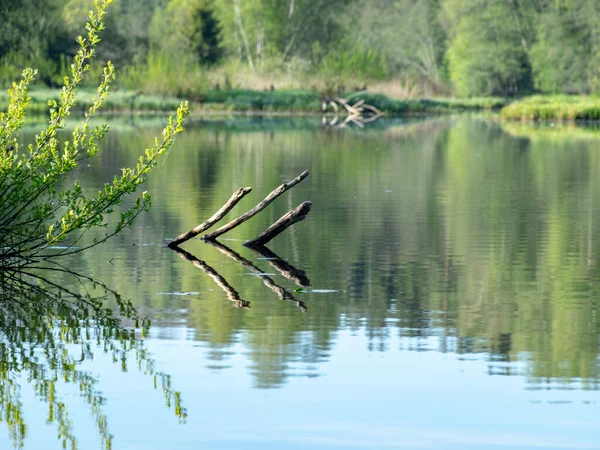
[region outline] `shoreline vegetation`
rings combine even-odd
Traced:
[[[497,113],[501,119],[512,121],[600,121],[600,97],[557,95],[534,95],[512,100],[498,97],[458,98],[410,98],[394,99],[382,94],[376,94],[368,92],[357,92],[347,95],[355,99],[362,99],[384,112],[389,117],[412,117],[472,112],[490,112]],[[293,89],[285,90],[265,90],[237,89],[221,90],[213,89],[200,92],[190,97],[191,108],[194,115],[305,115],[321,115],[323,99],[327,96],[314,90]],[[163,113],[176,109],[181,100],[175,96],[147,94],[132,90],[117,90],[107,98],[104,108],[104,114],[144,114]],[[48,102],[59,98],[59,89],[39,88],[30,90],[29,112],[36,116],[48,113]],[[76,113],[83,112],[91,105],[95,91],[83,88],[79,93],[78,101],[72,110]],[[8,107],[9,95],[3,91],[0,95],[0,110]],[[327,113],[332,113],[330,108]]]
[[[106,100],[106,113],[138,112],[161,113],[175,109],[182,98],[191,101],[196,115],[317,115],[322,113],[322,99],[341,97],[362,100],[390,116],[418,116],[465,112],[491,112],[506,120],[592,121],[600,118],[600,2],[593,0],[549,2],[517,2],[501,0],[326,0],[111,0],[112,8],[106,13],[106,32],[85,79],[81,81],[81,98],[75,109],[78,113],[91,103],[91,92],[109,60],[119,71],[114,94]],[[27,66],[38,69],[31,110],[36,113],[46,112],[48,101],[55,100],[71,60],[77,51],[76,38],[86,19],[91,0],[23,0],[4,2],[0,32],[0,87],[9,87]],[[0,92],[0,106],[7,106],[6,94]]]
[[[283,90],[269,90],[265,91],[246,89],[232,89],[228,90],[207,90],[189,97],[192,112],[198,114],[231,114],[318,115],[322,115],[322,103],[326,96],[316,91],[299,89]],[[460,99],[446,98],[416,98],[392,99],[383,94],[357,92],[347,96],[356,99],[361,99],[379,109],[389,116],[408,116],[431,115],[464,112],[497,111],[506,105],[506,100],[497,97]],[[118,90],[110,94],[103,107],[103,113],[161,113],[175,110],[182,99],[176,97],[142,93],[131,90]],[[29,112],[36,114],[44,114],[49,110],[48,101],[58,100],[60,91],[48,88],[30,90]],[[95,91],[83,89],[78,92],[78,103],[73,107],[73,112],[84,112],[91,104]],[[0,109],[7,109],[9,98],[8,94],[4,92],[0,94]],[[328,113],[333,113],[329,107]]]

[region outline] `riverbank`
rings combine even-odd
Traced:
[[[276,114],[321,114],[323,95],[317,91],[301,90],[285,90],[263,91],[232,89],[228,90],[210,90],[199,93],[190,99],[193,113],[220,114],[239,113]],[[448,98],[426,99],[415,98],[399,99],[392,99],[384,95],[365,92],[350,94],[343,96],[351,101],[360,99],[391,116],[411,116],[444,114],[458,112],[497,111],[506,105],[506,100],[499,98],[452,99]],[[181,100],[173,97],[143,94],[133,91],[119,90],[112,93],[105,102],[102,111],[106,113],[148,113],[174,111]],[[30,114],[39,114],[47,112],[49,100],[58,100],[59,91],[51,89],[33,89],[29,92],[31,99],[28,109]],[[91,105],[95,90],[81,90],[78,95],[78,100],[73,112],[83,112]],[[0,94],[0,110],[6,110],[10,98],[5,91]]]
[[[600,121],[600,98],[584,96],[546,95],[536,95],[514,100],[492,97],[458,99],[454,98],[412,98],[394,99],[382,94],[366,92],[357,92],[343,95],[351,104],[360,99],[382,111],[388,116],[409,117],[468,112],[497,112],[501,118],[508,120],[527,121]],[[323,94],[313,90],[271,90],[265,91],[238,89],[218,90],[214,89],[200,92],[190,98],[193,113],[200,115],[227,115],[239,113],[247,115],[321,115]],[[173,112],[181,102],[178,97],[146,94],[131,90],[117,90],[111,94],[104,104],[102,112],[112,114],[130,113],[145,114]],[[29,91],[31,99],[28,109],[30,114],[46,114],[48,100],[59,100],[59,90],[43,88]],[[96,91],[82,89],[78,95],[78,100],[72,112],[84,112],[91,104]],[[0,91],[0,110],[7,110],[9,99],[8,93]],[[329,107],[328,112],[332,113],[333,109]]]
[[[596,121],[600,120],[600,98],[596,97],[582,96],[552,95],[535,95],[518,100],[511,103],[502,108],[500,115],[503,119],[526,121]]]
[[[174,97],[169,97],[147,94],[141,94],[135,91],[127,91],[120,90],[111,93],[109,97],[103,102],[102,112],[107,113],[112,113],[131,112],[131,111],[148,113],[157,112],[171,112],[176,110],[179,105],[180,100]],[[30,89],[28,93],[31,99],[27,108],[28,114],[46,114],[48,111],[48,101],[52,100],[59,101],[59,90],[46,88],[40,89]],[[72,112],[77,113],[81,113],[87,110],[92,104],[92,99],[96,94],[95,90],[80,89],[77,95],[77,103],[72,107]],[[0,110],[6,111],[10,98],[5,89],[0,92]]]

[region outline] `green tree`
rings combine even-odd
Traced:
[[[449,30],[450,40],[447,56],[449,68],[449,75],[456,92],[459,96],[488,95],[506,95],[524,92],[531,88],[531,70],[527,53],[532,28],[528,8],[522,7],[519,2],[508,2],[504,0],[443,0],[443,14]]]
[[[381,52],[385,59],[389,72],[411,80],[421,80],[435,86],[442,86],[445,77],[444,58],[446,47],[446,31],[440,22],[440,0],[425,0],[417,2],[409,0],[359,0],[348,8],[344,20],[346,27],[356,30],[347,37],[358,44]]]
[[[192,59],[196,62],[202,64],[213,64],[219,61],[222,55],[221,40],[221,28],[215,14],[212,2],[208,0],[171,0],[165,8],[160,8],[155,11],[150,30],[151,47],[174,58]]]
[[[105,68],[103,77],[93,101],[81,125],[72,132],[71,140],[62,142],[57,135],[64,126],[76,99],[77,89],[89,67],[89,63],[100,40],[99,34],[104,28],[103,20],[108,6],[112,0],[95,0],[96,11],[90,14],[87,25],[88,35],[78,39],[79,49],[70,68],[70,76],[65,77],[59,103],[51,100],[49,125],[37,135],[34,142],[22,151],[15,133],[23,126],[28,99],[27,89],[37,72],[25,68],[22,80],[9,90],[11,99],[8,111],[0,114],[0,264],[1,269],[22,267],[66,255],[81,252],[106,240],[132,224],[135,218],[150,206],[150,197],[144,192],[131,207],[122,212],[103,237],[88,246],[73,248],[83,234],[92,228],[109,227],[106,217],[124,197],[136,191],[162,155],[171,147],[177,134],[183,130],[183,122],[189,111],[188,103],[182,103],[177,112],[176,121],[171,118],[160,139],[156,139],[154,146],[146,151],[134,168],[126,168],[100,191],[95,195],[89,195],[77,181],[73,181],[68,189],[67,178],[80,163],[95,155],[99,150],[99,143],[109,130],[106,125],[91,128],[90,121],[109,94],[110,85],[114,78],[114,69],[110,61]],[[56,250],[55,246],[66,240],[70,241],[65,249]]]
[[[564,0],[550,3],[539,15],[537,29],[537,41],[531,50],[530,55],[536,89],[547,92],[587,93],[598,89],[598,84],[600,72],[599,58],[600,54],[600,4],[594,0],[576,1]]]
[[[0,29],[0,84],[7,85],[16,78],[25,67],[32,65],[38,66],[41,81],[47,84],[53,84],[53,76],[56,71],[60,55],[64,53],[71,44],[61,24],[62,0],[43,0],[39,1],[29,0],[3,0],[0,5],[0,14],[2,18],[2,25]]]
[[[212,2],[198,2],[192,11],[194,27],[190,40],[200,63],[211,65],[219,62],[222,57],[223,53],[221,45],[221,27],[215,13]]]

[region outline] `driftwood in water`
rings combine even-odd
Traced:
[[[323,105],[326,111],[327,104],[331,105],[334,112],[334,118],[327,125],[342,128],[351,123],[353,123],[363,129],[365,123],[372,122],[385,115],[382,111],[372,105],[366,104],[364,99],[359,100],[355,104],[351,105],[348,100],[339,97],[329,100],[329,102],[323,101]],[[339,119],[340,105],[346,111],[347,115],[345,119],[340,123],[338,123]],[[373,114],[365,115],[365,111],[369,111]],[[323,122],[325,125],[327,122],[324,115]]]
[[[310,211],[312,204],[310,201],[305,201],[296,208],[288,212],[255,238],[243,244],[248,247],[256,247],[263,246],[290,226],[299,221],[304,220]]]
[[[193,255],[180,248],[175,246],[169,247],[176,252],[178,256],[187,261],[191,262],[196,267],[201,269],[224,291],[230,301],[234,302],[236,307],[246,309],[250,309],[250,302],[241,299],[238,292],[214,269],[205,262],[197,258]]]
[[[297,285],[303,287],[309,287],[311,284],[307,276],[305,271],[296,268],[281,258],[267,247],[262,246],[258,247],[250,247],[254,251],[267,261],[269,265],[278,271],[284,277],[292,281]]]
[[[236,261],[260,278],[264,285],[276,293],[281,300],[286,300],[293,301],[302,310],[306,312],[307,308],[304,302],[298,300],[288,291],[284,288],[276,284],[269,276],[264,274],[262,270],[251,262],[243,257],[233,250],[218,241],[206,241],[211,245],[230,258]]]
[[[278,197],[289,189],[299,183],[309,175],[308,169],[289,182],[281,185],[274,190],[262,201],[253,208],[241,216],[225,225],[213,232],[203,236],[202,239],[206,241],[214,241],[216,238],[229,231],[251,218],[263,210]]]
[[[176,247],[180,244],[198,235],[207,230],[224,217],[240,200],[252,190],[251,186],[250,187],[240,188],[234,192],[228,201],[211,217],[203,223],[185,233],[184,233],[172,240],[168,244],[169,247]]]

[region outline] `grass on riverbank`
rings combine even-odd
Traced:
[[[321,110],[322,94],[316,91],[304,90],[274,90],[262,91],[238,89],[227,90],[207,90],[191,96],[190,100],[196,104],[193,110],[206,112],[249,112],[274,114],[281,113],[307,113],[319,114]],[[506,104],[505,100],[498,98],[450,99],[422,99],[416,98],[392,99],[382,94],[364,93],[357,93],[353,95],[345,95],[352,102],[362,99],[391,116],[410,116],[471,111],[498,110]],[[159,112],[175,110],[179,104],[179,98],[142,94],[126,90],[119,90],[112,93],[105,103],[103,112]],[[51,100],[58,100],[59,91],[50,89],[30,90],[31,101],[28,112],[36,114],[46,113],[48,109],[47,102]],[[81,112],[89,107],[95,92],[83,90],[79,93],[78,101],[74,110]],[[6,109],[9,100],[8,93],[0,93],[0,109]]]
[[[179,105],[180,100],[174,97],[166,97],[154,95],[139,94],[134,91],[114,91],[103,104],[102,111],[108,113],[135,111],[148,112],[170,112],[176,110]],[[31,99],[28,109],[28,114],[45,114],[49,111],[47,105],[49,100],[59,100],[59,90],[46,88],[42,89],[33,89],[28,92]],[[80,90],[77,98],[77,102],[72,109],[73,112],[85,112],[92,104],[92,97],[97,94],[95,90]],[[0,110],[6,110],[9,102],[9,95],[4,89],[0,94]]]
[[[600,98],[595,97],[579,96],[555,95],[550,96],[540,95],[534,95],[514,102],[504,107],[501,111],[501,117],[506,119],[527,121],[546,120],[565,121],[588,120],[600,121]]]
[[[320,113],[322,105],[322,94],[316,91],[302,90],[277,90],[261,91],[238,89],[228,90],[210,90],[200,93],[191,99],[201,102],[205,110],[220,109],[243,112],[265,112],[269,113],[286,112]],[[499,98],[449,99],[421,99],[417,98],[397,99],[392,99],[382,94],[363,92],[353,94],[345,95],[351,103],[360,99],[392,116],[406,116],[470,111],[497,110],[506,105],[506,100]]]

